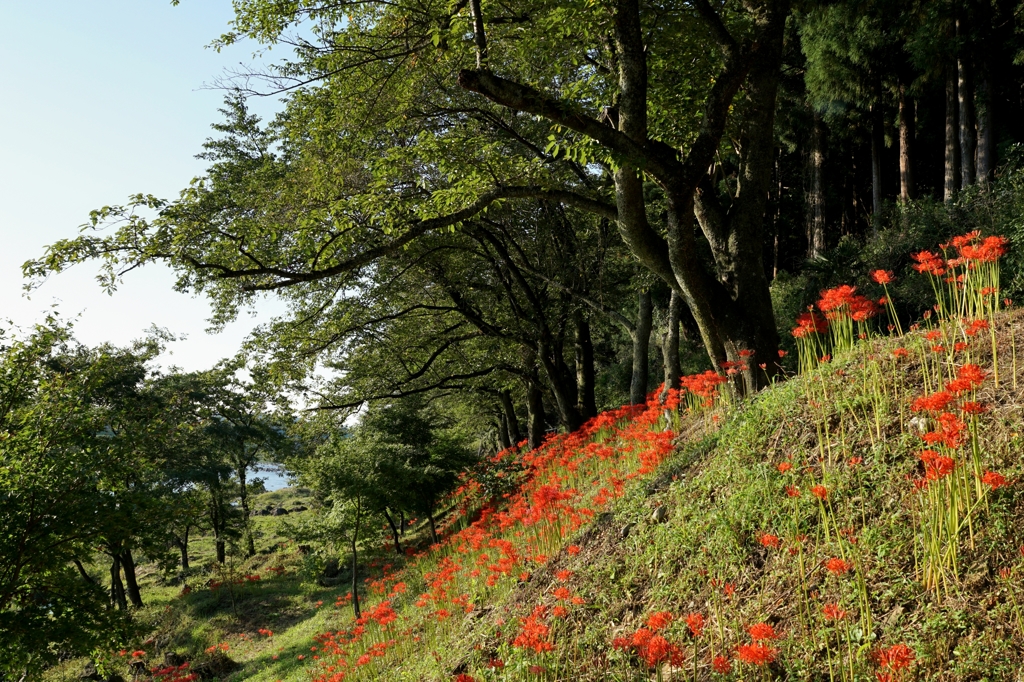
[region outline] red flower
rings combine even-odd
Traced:
[[[923,411],[936,412],[942,412],[954,400],[954,396],[947,391],[942,391],[918,398],[911,404],[911,410],[915,412]]]
[[[732,665],[728,658],[722,655],[719,655],[714,658],[712,662],[712,667],[716,673],[724,675],[731,673],[732,669]]]
[[[870,273],[870,277],[875,283],[883,285],[893,282],[894,277],[893,272],[879,269]]]
[[[824,616],[826,620],[835,621],[843,620],[848,615],[847,611],[840,609],[837,603],[829,603],[824,606],[822,610]]]
[[[778,636],[774,629],[770,624],[764,623],[757,623],[747,628],[751,638],[755,641],[759,641],[776,639]]]
[[[1009,484],[1006,478],[1002,475],[996,472],[986,471],[981,479],[983,483],[990,486],[994,490]]]
[[[825,563],[825,568],[831,573],[838,576],[843,575],[853,568],[853,564],[842,559],[838,558],[831,558]]]
[[[777,467],[780,473],[785,473],[792,469],[792,463],[788,461],[785,461],[778,464]]]
[[[800,490],[796,487],[788,484],[785,488],[785,492],[787,496],[792,498],[800,496]]]
[[[649,616],[647,620],[647,627],[652,631],[656,632],[663,629],[672,622],[673,618],[672,613],[665,611],[656,612]]]
[[[827,488],[821,485],[816,485],[812,487],[811,491],[813,495],[823,501],[828,500],[828,492]]]
[[[915,658],[915,653],[910,647],[905,644],[897,644],[890,647],[879,649],[874,656],[876,661],[879,666],[893,671],[897,671],[908,667],[912,664]]]
[[[475,678],[468,674],[463,673],[458,675],[453,678],[453,682],[476,682]]]
[[[776,548],[780,546],[781,542],[780,537],[767,533],[761,533],[759,537],[759,541],[761,545],[767,548],[773,547]]]
[[[570,545],[565,549],[569,554],[574,556],[579,554],[582,548],[578,545]]]
[[[945,263],[941,257],[928,251],[923,251],[916,254],[912,254],[912,258],[918,263],[912,266],[915,270],[921,273],[927,273],[936,276],[940,276],[946,272],[945,267]]]
[[[736,655],[741,662],[756,665],[762,665],[773,662],[779,650],[760,643],[753,643],[755,644],[741,645],[737,648]]]
[[[694,638],[701,636],[702,633],[706,625],[706,621],[704,617],[701,613],[692,613],[687,615],[686,620],[687,625]]]

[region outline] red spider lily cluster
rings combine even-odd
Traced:
[[[178,666],[162,666],[154,667],[150,672],[153,680],[157,682],[194,682],[199,679],[198,675],[189,671],[190,664],[186,662]]]
[[[878,682],[897,682],[903,678],[906,672],[915,660],[915,651],[905,644],[897,644],[890,647],[880,649],[874,652],[874,659],[879,668],[876,674]]]
[[[645,627],[638,629],[629,636],[615,638],[612,643],[613,648],[632,652],[651,669],[657,668],[666,663],[676,666],[681,665],[684,657],[682,649],[676,644],[669,641],[661,632],[672,622],[673,618],[669,612],[658,612],[649,617]]]
[[[490,499],[479,482],[467,477],[451,501],[457,511],[442,532],[444,540],[428,552],[414,557],[401,574],[373,579],[370,591],[383,599],[367,609],[351,628],[318,636],[317,670],[312,677],[317,682],[338,682],[355,667],[368,666],[391,650],[394,640],[381,636],[398,621],[416,617],[398,615],[396,600],[420,610],[419,623],[432,622],[432,628],[446,628],[456,612],[472,612],[475,608],[468,594],[495,588],[504,583],[532,579],[533,568],[550,563],[555,556],[574,557],[582,553],[580,545],[570,545],[559,555],[564,538],[578,530],[603,508],[624,494],[627,484],[654,471],[673,451],[672,415],[678,410],[693,412],[715,408],[725,377],[711,371],[681,378],[681,389],[653,392],[645,405],[624,407],[601,414],[573,433],[552,435],[538,449],[524,453],[519,446],[497,453],[490,464],[520,471],[521,483],[516,491],[499,500]],[[511,646],[541,656],[556,649],[560,623],[587,601],[572,590],[573,571],[565,569],[551,572],[557,582],[528,615],[521,617],[507,641]],[[671,646],[665,649],[657,629],[646,628],[653,636],[638,652],[644,660],[670,660],[677,654]],[[424,586],[417,596],[405,596],[413,581]],[[405,627],[405,636],[415,638],[414,628]],[[338,599],[338,607],[352,598]],[[464,527],[454,531],[456,521]]]

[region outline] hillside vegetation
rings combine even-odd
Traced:
[[[369,566],[361,619],[353,619],[345,588],[316,585],[313,560],[287,541],[210,581],[167,594],[146,613],[158,629],[139,651],[115,653],[103,662],[110,669],[125,668],[132,656],[152,664],[171,651],[192,662],[177,669],[155,665],[157,679],[352,680],[624,680],[746,679],[1011,680],[1024,665],[1021,573],[1024,568],[1024,506],[1020,504],[1022,375],[1016,359],[1022,317],[986,281],[997,274],[996,259],[972,258],[970,250],[948,273],[922,258],[919,269],[932,277],[940,300],[933,315],[901,336],[868,337],[859,311],[870,303],[849,287],[825,292],[817,313],[802,317],[796,330],[805,372],[739,403],[729,399],[724,377],[711,372],[684,378],[682,390],[653,393],[647,404],[604,413],[574,433],[549,437],[536,451],[503,450],[467,480],[454,496],[440,543],[391,562],[383,548]],[[976,236],[967,235],[958,247],[983,248]]]

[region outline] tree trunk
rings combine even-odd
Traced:
[[[76,557],[73,562],[81,576],[87,583],[94,586],[98,586],[98,584],[88,573],[85,569],[81,562]]]
[[[498,413],[497,434],[500,450],[507,450],[510,446],[510,439],[508,431],[507,420],[503,411]]]
[[[883,122],[880,104],[875,104],[871,111],[871,160],[872,182],[872,236],[877,237],[881,228],[882,218],[882,170],[881,157],[884,145],[883,132]]]
[[[398,555],[402,555],[403,553],[399,538],[399,530],[387,508],[383,508],[383,513],[390,527],[396,552]]]
[[[243,466],[238,466],[237,473],[239,480],[240,505],[242,509],[245,539],[247,547],[247,557],[255,556],[256,552],[248,502],[248,498],[246,474],[247,467]],[[244,442],[239,447],[245,448]]]
[[[645,403],[648,390],[649,356],[650,339],[653,325],[653,303],[650,291],[641,291],[638,295],[638,308],[636,325],[632,341],[632,373],[630,389],[630,402],[634,405],[639,405]]]
[[[961,171],[961,188],[965,188],[975,183],[976,175],[976,155],[977,137],[975,117],[973,76],[971,64],[967,56],[962,56],[957,62],[958,81],[957,86],[959,122],[959,132]],[[958,30],[961,25],[958,20]]]
[[[575,376],[569,373],[562,356],[561,344],[553,344],[551,340],[542,338],[538,343],[538,354],[544,367],[549,386],[555,399],[555,405],[558,411],[559,422],[566,431],[571,432],[579,428],[582,424],[582,419],[577,407],[577,389],[575,385]]]
[[[943,197],[944,201],[949,202],[953,200],[960,184],[959,110],[956,65],[947,68],[945,95],[945,140],[944,163],[944,186]]]
[[[543,402],[543,395],[538,379],[535,375],[527,384],[528,431],[528,447],[532,450],[538,448],[543,441],[545,432],[545,423],[546,419]]]
[[[111,585],[111,600],[121,611],[127,611],[128,607],[124,585],[121,579],[121,564],[117,555],[113,555],[110,571]]]
[[[499,393],[499,398],[504,414],[509,437],[512,445],[517,445],[522,441],[522,437],[510,390],[503,389]]]
[[[436,525],[434,515],[434,505],[432,501],[428,513],[428,523],[431,534],[432,544],[439,544],[439,537],[436,529]]]
[[[576,318],[575,343],[575,357],[578,399],[577,408],[583,420],[585,421],[597,415],[595,390],[596,374],[594,360],[594,352],[589,321],[582,313],[578,313]]]
[[[188,546],[190,529],[186,526],[182,537],[174,536],[174,543],[179,549],[181,557],[181,571],[188,571],[190,568]]]
[[[144,607],[139,586],[137,581],[136,570],[136,566],[130,550],[126,548],[120,554],[119,559],[124,571],[124,575],[126,587],[126,594],[133,607],[140,608]]]
[[[361,498],[357,496],[356,500],[355,521],[350,543],[351,559],[351,585],[352,601],[356,620],[361,617],[361,612],[358,591],[358,564],[357,543],[359,534],[361,518]]]
[[[980,70],[977,81],[976,107],[977,113],[977,178],[979,183],[986,185],[991,181],[997,161],[994,134],[993,109],[993,101],[991,81],[992,72],[988,65],[988,58],[983,58],[980,63]]]
[[[916,198],[916,190],[913,171],[913,146],[915,134],[915,101],[906,94],[906,85],[901,83],[899,87],[899,158],[900,180],[900,199],[902,203],[907,203]]]
[[[680,378],[682,373],[679,356],[681,319],[683,314],[683,308],[685,304],[680,293],[673,289],[669,302],[666,328],[662,341],[661,347],[663,356],[664,376],[665,389],[677,389],[681,386]]]
[[[825,148],[827,137],[827,128],[820,114],[814,112],[813,119],[810,150],[808,159],[809,181],[809,188],[807,202],[807,255],[809,259],[821,258],[826,250],[825,233],[825,222],[826,216],[824,178]]]

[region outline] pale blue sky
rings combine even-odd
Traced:
[[[252,63],[254,46],[235,46],[219,53],[203,47],[225,30],[231,17],[231,0],[185,0],[176,8],[167,0],[52,0],[46,3],[0,0],[0,317],[24,326],[40,320],[54,301],[65,318],[81,314],[75,333],[84,343],[128,342],[153,324],[188,335],[188,340],[172,344],[170,362],[188,369],[201,369],[234,352],[255,321],[244,317],[217,336],[203,333],[210,310],[206,301],[172,291],[173,274],[157,265],[128,274],[120,290],[110,298],[95,283],[96,266],[87,263],[49,280],[27,300],[22,293],[21,263],[42,253],[44,245],[76,234],[92,208],[124,202],[131,193],[144,192],[171,199],[204,167],[194,156],[211,132],[224,93],[203,87],[229,68]],[[274,99],[254,102],[254,111],[267,116],[278,106]]]

